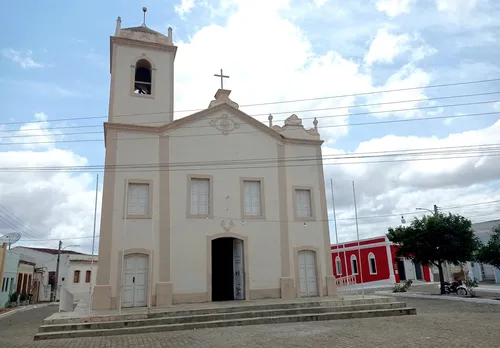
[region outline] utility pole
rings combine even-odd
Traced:
[[[60,258],[61,252],[62,242],[60,239],[58,249],[57,263],[56,265],[55,284],[55,288],[53,302],[56,302],[57,300],[58,285],[59,273]]]
[[[434,215],[437,216],[438,214],[438,206],[436,205],[434,205],[433,209],[434,207]]]

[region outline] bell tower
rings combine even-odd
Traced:
[[[108,122],[152,126],[164,125],[173,121],[174,93],[174,63],[177,47],[173,45],[172,28],[168,29],[167,35],[154,31],[146,26],[146,7],[143,8],[144,18],[143,24],[137,27],[121,28],[121,17],[117,18],[115,34],[110,37],[110,67],[111,77]]]

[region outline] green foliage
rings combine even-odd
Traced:
[[[406,280],[404,284],[395,284],[392,290],[394,292],[407,292],[407,290],[411,287],[412,283],[412,280]]]
[[[470,279],[466,279],[463,283],[466,288],[468,292],[471,297],[476,297],[474,288],[478,287],[478,283],[476,280]]]
[[[21,293],[19,300],[21,301],[25,301],[28,300],[28,296],[27,293]]]
[[[487,244],[482,246],[479,250],[477,254],[476,258],[479,262],[492,265],[500,270],[500,225],[498,225],[492,229],[493,234]]]
[[[439,267],[442,263],[447,262],[457,265],[471,260],[480,246],[480,241],[475,235],[471,225],[471,221],[459,215],[445,214],[439,213],[438,215],[426,216],[420,219],[416,218],[411,222],[410,226],[401,226],[394,228],[389,228],[387,236],[389,240],[398,246],[397,255],[410,258],[425,265],[433,264]]]
[[[17,302],[18,298],[19,298],[19,294],[17,293],[12,293],[10,296],[10,302]]]

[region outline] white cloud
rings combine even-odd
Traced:
[[[19,64],[23,69],[38,68],[45,66],[40,63],[35,61],[32,57],[33,51],[29,50],[24,53],[20,51],[15,50],[12,48],[6,48],[2,50],[2,55],[7,58],[14,62]]]
[[[191,12],[195,6],[195,0],[181,0],[181,3],[174,6],[175,12],[178,13],[181,18],[182,18],[187,14]]]
[[[471,11],[476,7],[478,0],[436,0],[436,5],[438,10],[444,12],[449,12],[453,13],[458,14]]]
[[[79,237],[92,235],[95,191],[90,187],[94,177],[88,173],[74,173],[51,170],[43,170],[44,167],[81,166],[89,165],[87,159],[76,154],[69,150],[58,149],[54,144],[22,144],[22,142],[51,141],[58,135],[52,133],[48,128],[47,115],[41,112],[34,115],[34,121],[43,121],[24,124],[17,130],[12,135],[41,135],[41,137],[32,138],[11,138],[9,142],[15,139],[19,139],[19,147],[9,149],[4,146],[0,146],[0,197],[1,205],[7,208],[32,228],[17,224],[13,219],[0,212],[4,225],[0,224],[1,233],[14,232],[19,232],[23,235],[22,240],[31,240],[23,245],[55,247],[57,242],[46,241],[46,239],[69,238],[75,238],[69,243],[82,245],[83,251],[87,251],[92,239],[85,238],[80,240]],[[20,170],[14,170],[19,167],[25,168]],[[38,241],[30,241],[33,239],[41,239]]]
[[[385,14],[392,18],[396,17],[402,14],[408,14],[410,11],[412,6],[415,4],[416,0],[380,0],[376,3],[376,7],[378,11],[387,13]]]
[[[340,239],[352,239],[355,234],[353,202],[351,181],[355,181],[358,201],[358,212],[362,237],[385,234],[388,226],[399,225],[400,213],[410,213],[405,215],[406,221],[417,215],[415,207],[431,208],[436,204],[446,212],[463,214],[475,221],[499,218],[500,204],[487,204],[465,207],[457,207],[480,202],[488,202],[500,199],[500,189],[488,185],[498,179],[498,156],[490,156],[496,152],[495,148],[479,150],[471,146],[482,144],[500,144],[500,120],[487,128],[455,134],[451,134],[445,137],[385,136],[360,143],[354,154],[380,153],[385,151],[385,158],[354,159],[350,160],[343,159],[331,160],[331,156],[337,156],[344,152],[338,149],[324,148],[326,179],[333,178],[336,186],[336,200]],[[420,159],[427,158],[432,160],[418,160],[406,162],[397,162],[404,157],[388,156],[387,151],[401,152],[405,150],[412,149],[422,152],[427,147],[427,155],[403,156],[407,158]],[[358,163],[363,161],[385,161],[378,164]],[[386,215],[394,216],[369,219],[363,217]],[[344,163],[337,165],[327,165],[333,163]]]
[[[371,44],[369,50],[365,57],[365,62],[369,65],[379,62],[380,63],[392,63],[396,57],[408,50],[410,48],[408,44],[410,39],[408,34],[395,35],[391,34],[387,28],[382,28],[377,31],[377,33]]]

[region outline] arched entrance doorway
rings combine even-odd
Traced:
[[[243,241],[239,239],[230,237],[222,237],[211,240],[211,249],[212,301],[222,301],[241,300],[245,299],[245,291],[244,276],[245,270],[243,249]]]
[[[126,308],[133,307],[143,307],[147,305],[148,283],[148,273],[149,259],[148,255],[138,254],[131,254],[124,257],[123,282],[123,296],[122,307]]]

